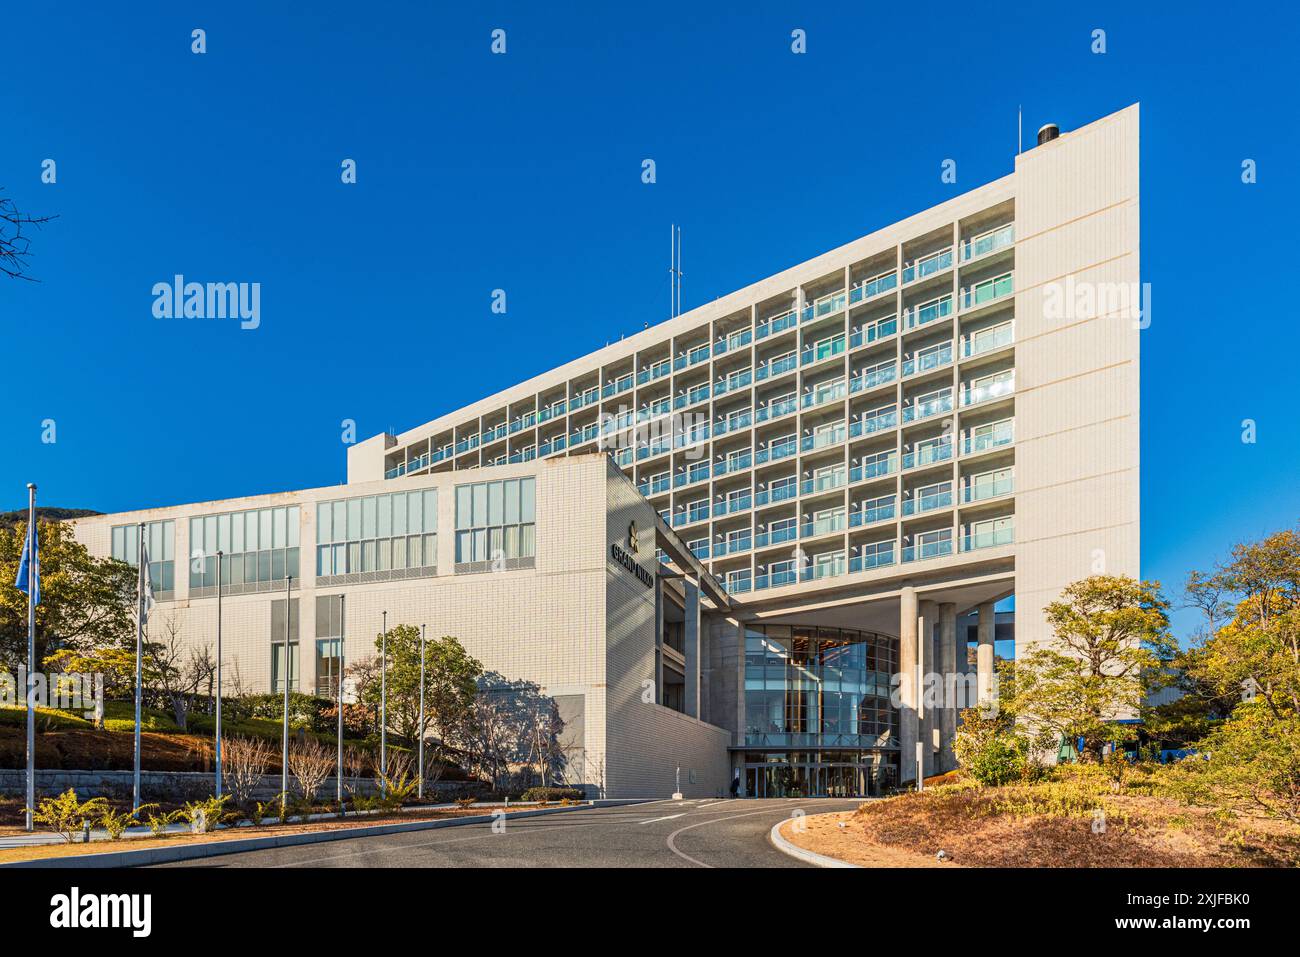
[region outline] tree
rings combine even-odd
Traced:
[[[41,662],[61,648],[89,654],[94,649],[134,648],[135,630],[134,616],[137,570],[122,561],[95,558],[75,538],[70,527],[59,522],[38,522],[41,582],[41,602],[36,608],[36,661]],[[12,671],[27,658],[27,595],[13,587],[27,530],[25,522],[0,531],[0,664]]]
[[[456,638],[449,636],[427,639],[425,647],[425,719],[422,727],[419,718],[420,678],[420,631],[414,625],[397,625],[387,633],[387,719],[390,728],[412,745],[432,733],[442,740],[449,739],[471,714],[479,676],[484,672],[481,663],[468,654]],[[379,712],[383,680],[380,671],[380,661],[377,657],[357,663],[350,673],[357,679],[359,699]],[[377,653],[382,647],[384,638],[380,634],[375,643]]]
[[[1036,771],[1030,739],[1018,725],[1014,711],[1000,702],[996,710],[980,707],[966,709],[961,712],[961,723],[954,736],[953,751],[960,767],[980,784],[992,787],[1027,779]],[[998,666],[998,696],[1008,702],[1014,702],[1015,662],[1003,661]]]
[[[124,699],[132,696],[135,682],[135,656],[133,650],[114,647],[91,650],[85,653],[64,648],[44,658],[43,667],[47,674],[74,673],[85,675],[100,674],[104,675],[104,694],[107,699]]]
[[[1016,660],[1012,710],[1024,721],[1038,748],[1083,738],[1082,760],[1102,762],[1106,745],[1129,736],[1116,719],[1138,713],[1145,693],[1163,674],[1177,647],[1168,633],[1168,602],[1161,597],[1158,582],[1141,582],[1125,576],[1093,576],[1068,585],[1059,600],[1048,605],[1044,611],[1055,640],[1029,649]]]
[[[208,646],[187,647],[182,635],[179,611],[174,610],[158,620],[158,629],[161,633],[161,640],[145,642],[143,648],[148,667],[144,674],[146,687],[152,687],[161,692],[171,706],[177,725],[185,731],[192,698],[215,670],[215,662]]]
[[[470,719],[459,729],[458,740],[474,770],[492,781],[495,791],[503,791],[511,777],[519,771],[529,784],[539,781],[544,785],[552,781],[563,780],[568,759],[559,739],[564,727],[554,699],[544,694],[538,684],[523,680],[511,681],[495,671],[482,676]]]
[[[1229,560],[1207,573],[1192,572],[1187,589],[1189,601],[1204,612],[1206,625],[1193,647],[1179,658],[1188,677],[1208,689],[1220,702],[1231,702],[1227,719],[1213,724],[1197,746],[1209,759],[1184,763],[1190,796],[1225,808],[1254,810],[1295,822],[1300,821],[1300,530],[1285,530],[1257,542],[1235,545]]]
[[[311,804],[315,799],[316,793],[335,769],[336,757],[333,751],[328,751],[320,742],[313,738],[309,738],[296,743],[290,749],[288,757],[288,768],[297,783],[300,795],[306,803]]]
[[[26,272],[30,255],[30,236],[24,233],[24,227],[34,227],[38,229],[55,217],[47,216],[32,217],[21,212],[11,198],[0,196],[0,272],[12,278],[37,281]]]

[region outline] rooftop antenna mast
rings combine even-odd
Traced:
[[[1017,154],[1022,153],[1022,114],[1023,110],[1022,106],[1018,106],[1018,131]]]
[[[673,319],[681,313],[681,280],[683,274],[681,270],[681,229],[674,224],[670,224],[670,315]]]

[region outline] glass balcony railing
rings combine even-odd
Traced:
[[[966,240],[962,244],[962,258],[963,262],[975,259],[1011,245],[1014,241],[1014,224],[1007,224]]]
[[[831,383],[820,385],[802,395],[800,402],[801,408],[808,408],[818,406],[845,398],[847,391],[846,383],[842,378]]]
[[[850,560],[848,569],[850,573],[858,572],[895,564],[894,549],[892,543],[886,546],[853,558]]]
[[[647,497],[665,492],[670,490],[672,486],[672,477],[666,475],[647,481],[643,482],[638,485],[638,489],[642,495]]]
[[[898,284],[898,273],[891,269],[889,272],[883,273],[859,283],[851,289],[849,298],[850,304],[854,304],[865,301],[881,294],[897,288]]]
[[[713,388],[713,393],[715,397],[747,387],[753,382],[753,374],[751,370],[745,370],[741,372],[735,373],[716,383]]]
[[[760,323],[755,330],[755,339],[762,339],[782,332],[797,325],[797,316],[793,309],[788,312],[771,318]]]
[[[758,410],[756,417],[757,422],[767,421],[798,410],[799,406],[799,400],[793,396],[773,402]]]
[[[799,442],[792,437],[772,445],[765,449],[758,450],[755,454],[755,464],[760,465],[770,461],[775,461],[796,454],[799,448]]]
[[[705,462],[693,465],[686,470],[675,475],[672,480],[674,487],[681,487],[706,480],[710,477],[710,464]]]
[[[903,515],[910,515],[951,507],[953,503],[953,496],[951,490],[929,493],[913,498],[904,500],[902,510]]]
[[[796,541],[800,535],[797,525],[791,525],[770,530],[766,532],[760,532],[754,537],[755,548],[764,548],[792,541]]]
[[[716,356],[740,349],[750,344],[754,336],[750,329],[732,334],[714,343],[712,355]]]
[[[711,389],[709,383],[705,383],[700,385],[695,386],[685,393],[676,397],[674,401],[674,409],[680,409],[706,400],[710,397]]]
[[[713,468],[714,477],[718,477],[747,469],[752,467],[752,453],[747,451],[742,454],[730,457],[726,460],[716,463]]]
[[[972,551],[978,549],[1010,544],[1014,541],[1013,528],[1009,526],[991,531],[971,534],[964,536],[962,544],[962,551]]]
[[[903,281],[904,285],[939,273],[952,267],[953,261],[953,250],[949,248],[927,256],[904,268],[903,273]]]
[[[1013,293],[1013,277],[1011,273],[1007,273],[998,277],[983,281],[963,290],[963,309],[968,309],[991,302]]]
[[[807,452],[839,444],[845,441],[847,430],[844,426],[840,425],[825,431],[803,437],[800,443],[801,450]]]
[[[718,548],[718,557],[751,550],[753,542],[752,537],[748,534],[719,543]]]
[[[953,453],[953,445],[950,440],[941,443],[923,446],[913,451],[905,453],[902,458],[902,466],[904,470],[916,467],[921,467],[945,461],[951,460]]]
[[[951,364],[952,360],[952,348],[950,343],[944,343],[938,348],[921,353],[910,359],[905,360],[902,364],[902,376],[905,377],[939,368]]]
[[[715,423],[713,427],[713,433],[715,437],[749,428],[753,423],[753,415],[749,410],[741,413],[731,415],[724,421]]]
[[[817,299],[811,304],[805,306],[802,315],[802,321],[809,321],[830,315],[844,308],[847,301],[847,294],[841,289],[840,291],[823,296]]]
[[[850,426],[850,437],[855,438],[894,428],[898,425],[899,419],[896,409],[860,418],[852,422]]]
[[[819,493],[832,490],[841,487],[845,484],[846,476],[845,471],[837,471],[830,474],[816,477],[803,481],[800,486],[802,494],[806,495]]]
[[[668,360],[664,360],[655,365],[640,371],[637,375],[637,384],[642,385],[671,374],[672,370],[672,363]]]
[[[754,507],[759,507],[793,499],[797,497],[799,487],[797,482],[791,481],[787,484],[774,486],[769,489],[760,490],[754,494]]]
[[[856,510],[850,514],[850,527],[854,528],[896,518],[896,505],[892,497],[889,501]]]
[[[576,411],[588,405],[594,404],[600,402],[600,395],[598,389],[593,388],[581,394],[573,397],[569,401],[569,412]]]
[[[846,347],[845,337],[841,335],[833,339],[806,349],[800,355],[800,365],[807,365],[842,354]]]
[[[897,377],[897,367],[894,362],[866,369],[850,378],[850,392],[855,393],[877,387],[895,381]]]
[[[962,403],[964,407],[1013,393],[1015,387],[1013,374],[1008,376],[966,388],[962,396]]]
[[[995,423],[986,431],[972,433],[967,435],[964,441],[964,453],[968,454],[1006,446],[1014,442],[1014,420],[1007,420],[1002,422]]]
[[[850,469],[850,482],[854,483],[888,475],[898,470],[898,453],[889,453],[863,463]]]
[[[913,306],[906,310],[907,328],[916,328],[951,315],[953,303],[951,293],[925,303]]]
[[[1013,327],[1011,323],[1004,323],[997,326],[970,334],[963,339],[963,356],[968,358],[1000,349],[1012,343],[1014,338]]]
[[[854,348],[877,341],[897,333],[898,329],[898,320],[895,315],[887,318],[874,321],[851,333],[849,339],[849,348]]]
[[[926,418],[952,410],[953,406],[953,400],[950,393],[913,402],[903,409],[903,422],[909,422]]]
[[[953,554],[953,543],[950,537],[933,541],[928,541],[912,546],[907,546],[902,549],[902,560],[905,563]]]
[[[837,514],[827,517],[808,522],[802,524],[800,533],[801,537],[805,538],[842,531],[848,526],[845,514]]]
[[[754,581],[754,589],[758,590],[792,584],[798,581],[797,572],[793,569],[783,569],[771,573],[757,576]]]
[[[797,368],[799,363],[799,355],[793,353],[789,355],[772,359],[759,365],[755,370],[754,377],[756,381],[762,381],[779,375],[783,373]]]
[[[1013,491],[1013,477],[1007,477],[994,480],[981,480],[977,478],[963,489],[963,501],[968,503],[981,501],[998,497],[1009,494]]]
[[[726,515],[751,509],[753,505],[753,498],[751,493],[747,491],[743,494],[737,495],[717,504],[714,510],[715,515]]]

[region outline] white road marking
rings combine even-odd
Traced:
[[[643,820],[639,822],[643,824],[675,819],[685,816],[685,812],[677,814]]]

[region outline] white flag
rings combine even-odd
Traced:
[[[142,603],[141,624],[146,623],[155,603],[153,593],[148,551],[145,545],[141,551],[140,559],[142,571],[141,577],[142,585]]]

